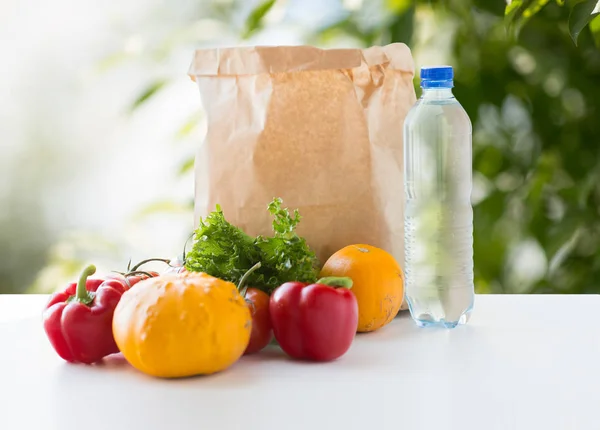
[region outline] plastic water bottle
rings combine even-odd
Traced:
[[[407,115],[404,128],[405,214],[405,285],[406,297],[412,317],[419,326],[440,326],[451,328],[468,321],[474,302],[473,265],[473,213],[470,199],[472,186],[472,125],[466,112],[453,95],[453,68],[448,66],[421,68],[422,95]]]

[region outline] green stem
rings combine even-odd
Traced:
[[[353,285],[352,279],[348,277],[325,277],[318,280],[317,284],[329,285],[328,286],[351,289]]]
[[[155,258],[148,258],[150,259],[143,260],[131,268],[128,272],[134,272],[138,269],[143,265],[149,262],[155,261],[159,261],[167,264],[171,264],[169,259]]]
[[[78,301],[84,301],[88,296],[88,292],[86,286],[87,278],[92,275],[96,272],[96,267],[93,265],[87,265],[82,272],[79,278],[76,290],[76,297]]]
[[[261,263],[259,262],[258,262],[247,271],[242,277],[239,282],[238,286],[238,290],[239,290],[242,297],[245,297],[247,289],[248,288],[243,286],[246,282],[248,278],[253,272],[261,267]]]
[[[184,244],[182,256],[182,265],[185,266],[186,260],[186,252],[189,241],[193,239],[195,235],[195,232],[192,232],[191,234],[186,240]]]
[[[152,278],[154,277],[151,273],[143,271],[137,270],[135,271],[129,272],[123,275],[123,276],[128,277],[128,276],[143,275],[147,277],[148,278]]]
[[[89,305],[94,301],[95,293],[88,291],[86,287],[87,282],[87,278],[92,275],[96,272],[96,267],[93,265],[89,265],[84,268],[78,280],[76,290],[76,294],[68,299],[67,302],[75,301],[81,303],[85,305]]]

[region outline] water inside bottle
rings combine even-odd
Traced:
[[[474,296],[473,277],[473,213],[470,199],[472,180],[471,124],[465,111],[452,94],[451,88],[436,88],[424,89],[423,95],[406,118],[404,133],[405,157],[405,270],[406,297],[412,317],[419,326],[437,325],[451,327],[468,322],[473,305]]]

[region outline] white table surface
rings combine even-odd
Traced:
[[[155,379],[135,371],[118,354],[100,366],[69,365],[55,355],[42,330],[40,315],[46,296],[0,296],[0,429],[89,430],[201,430],[294,430],[325,429],[354,430],[420,429],[495,430],[600,429],[600,296],[477,296],[473,316],[468,325],[451,330],[416,328],[406,312],[380,331],[357,337],[349,352],[338,361],[324,364],[296,362],[285,357],[278,348],[273,347],[257,355],[243,358],[231,368],[217,375],[179,380]]]

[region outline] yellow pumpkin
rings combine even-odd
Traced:
[[[200,273],[169,274],[141,281],[123,295],[115,310],[113,320],[113,332],[116,343],[128,362],[137,369],[152,376],[172,378],[214,373],[226,369],[241,357],[249,342],[251,327],[251,315],[247,305],[234,284]]]

